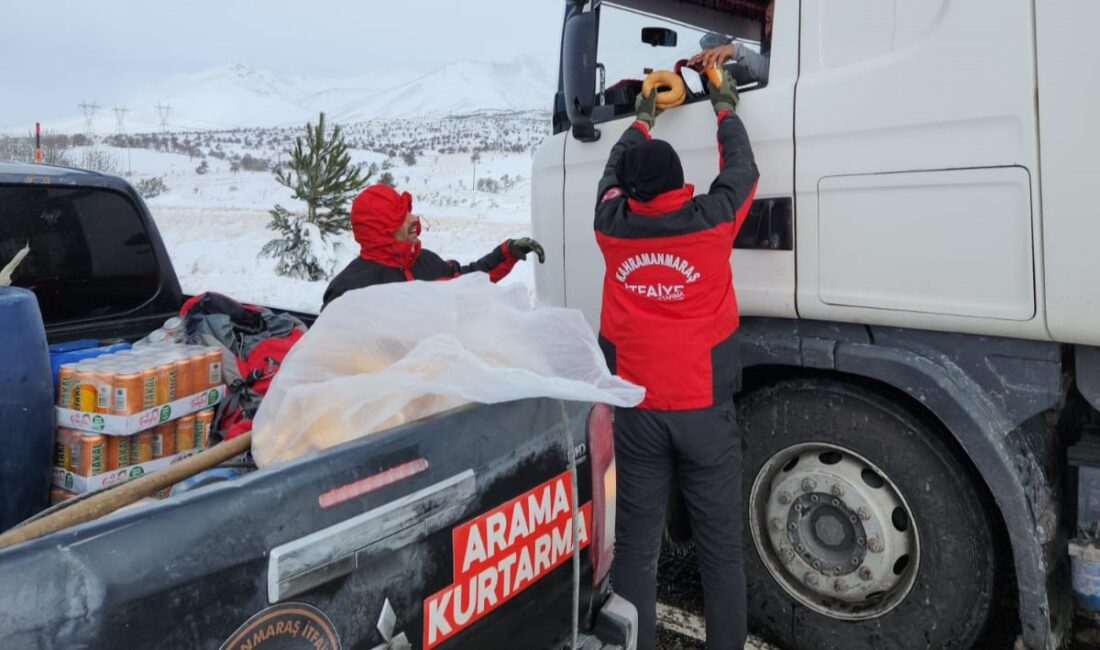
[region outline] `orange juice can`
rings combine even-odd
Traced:
[[[107,435],[106,438],[106,470],[115,470],[130,465],[130,437],[125,436]]]
[[[181,418],[176,421],[176,453],[186,451],[195,448],[197,417],[194,415],[189,415]]]
[[[166,365],[169,379],[168,388],[168,403],[183,396],[179,391],[178,380],[178,368],[175,357],[167,354],[165,357],[162,357],[162,365]]]
[[[63,428],[58,428],[56,436],[56,439],[64,445],[66,449],[66,465],[63,467],[70,472],[75,472],[77,457],[79,450],[77,444],[80,438],[80,431]]]
[[[157,364],[154,369],[155,383],[155,391],[154,406],[160,406],[166,404],[171,401],[173,397],[175,368],[171,362],[166,362],[158,358]]]
[[[215,415],[214,409],[206,409],[197,413],[194,434],[194,446],[197,448],[205,448],[208,444],[209,439]]]
[[[176,441],[176,422],[169,422],[160,425],[153,429],[152,438],[152,454],[154,459],[170,456],[175,453]]]
[[[204,390],[208,387],[209,367],[209,363],[206,357],[208,349],[200,346],[187,346],[185,349],[188,355],[192,371],[192,385],[195,392],[199,392]]]
[[[63,408],[74,409],[79,388],[76,380],[77,368],[77,363],[66,363],[59,366],[58,391],[57,405]]]
[[[147,429],[130,436],[130,464],[134,465],[147,462],[153,460],[153,429]]]
[[[142,387],[142,377],[140,372],[130,367],[126,367],[116,374],[113,387],[112,413],[119,415],[130,415],[141,411],[143,406]]]
[[[195,391],[193,378],[192,365],[190,359],[181,352],[174,357],[173,361],[176,371],[176,398],[178,399],[193,394]]]
[[[84,432],[79,435],[79,440],[74,440],[72,447],[72,459],[73,467],[71,471],[82,476],[91,476],[103,473],[106,469],[106,436]]]
[[[97,398],[95,412],[97,413],[106,414],[111,412],[113,397],[113,389],[115,378],[115,372],[112,366],[104,366],[96,371],[96,390]]]
[[[191,375],[191,394],[202,392],[205,388],[209,371],[205,359],[204,352],[194,352],[199,348],[188,347],[186,352],[187,356],[187,362]]]
[[[70,462],[71,454],[69,438],[70,434],[70,430],[62,428],[57,428],[55,434],[54,457],[54,465],[67,470],[70,466]]]
[[[203,389],[212,388],[223,383],[222,362],[222,353],[220,348],[208,348],[203,357],[205,361],[207,369],[207,381]]]
[[[98,400],[97,387],[98,378],[97,373],[92,366],[78,366],[75,377],[78,385],[78,389],[76,401],[76,408],[83,412],[95,412]]]
[[[141,371],[141,396],[142,410],[152,408],[156,405],[156,373],[154,367],[143,361],[143,367]]]

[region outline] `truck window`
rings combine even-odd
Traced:
[[[648,72],[652,70],[674,70],[677,62],[687,60],[704,48],[727,42],[734,42],[755,52],[761,52],[767,2],[716,3],[697,0],[657,3],[640,0],[626,0],[621,3],[602,2],[599,6],[599,24],[597,42],[597,97],[593,117],[595,122],[604,122],[633,113],[635,99]],[[676,45],[653,46],[644,42],[641,35],[644,28],[660,28],[670,30],[676,34]],[[682,72],[689,91],[688,103],[707,99],[699,74],[685,67]],[[765,84],[766,68],[762,80],[747,79],[738,74],[739,87],[742,92]],[[660,14],[649,11],[649,7],[660,7]],[[714,10],[711,6],[723,7],[728,4],[730,8]]]
[[[35,293],[46,325],[119,315],[134,310],[156,296],[159,276],[153,248],[140,213],[127,197],[106,189],[38,186],[0,186],[0,267],[28,243],[31,251],[12,276],[12,285],[28,288]]]

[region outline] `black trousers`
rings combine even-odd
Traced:
[[[708,649],[742,649],[747,637],[746,592],[742,555],[742,500],[741,477],[742,450],[732,401],[706,409],[686,411],[662,411],[620,408],[615,410],[614,435],[617,475],[617,495],[615,557],[612,572],[613,590],[637,606],[639,619],[639,650],[652,650],[655,646],[656,620],[656,575],[670,490],[679,489],[690,518],[703,584]]]

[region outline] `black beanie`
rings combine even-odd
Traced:
[[[649,140],[628,148],[620,158],[615,169],[625,195],[630,198],[644,202],[652,200],[658,195],[684,186],[684,177],[680,159],[671,145],[664,140]]]

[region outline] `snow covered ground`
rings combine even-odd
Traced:
[[[222,149],[228,158],[198,157],[172,152],[98,145],[95,150],[115,160],[121,173],[135,183],[150,177],[161,177],[169,190],[147,200],[186,293],[216,290],[242,300],[308,311],[318,311],[327,281],[312,282],[282,277],[274,273],[275,260],[259,257],[260,248],[275,235],[267,229],[269,211],[277,202],[292,210],[303,209],[287,189],[277,184],[271,171],[231,171],[231,159],[246,153],[276,161],[279,146],[255,147],[229,144]],[[387,169],[398,188],[414,194],[414,212],[422,217],[424,246],[449,259],[470,262],[489,252],[504,239],[530,234],[530,175],[531,151],[482,151],[476,168],[469,151],[451,154],[421,149],[414,165],[407,165],[400,155],[391,157],[381,151],[352,149],[353,161],[367,166],[374,163]],[[350,231],[334,246],[332,272],[337,272],[359,252]],[[522,282],[533,288],[533,257],[519,264],[504,282]],[[541,126],[525,117],[526,133],[513,128],[508,140],[538,141]],[[475,179],[493,179],[502,187],[496,192],[474,191]],[[209,170],[200,174],[195,169],[205,160]],[[434,124],[423,129],[448,130],[446,125]],[[368,129],[350,124],[349,133]]]

